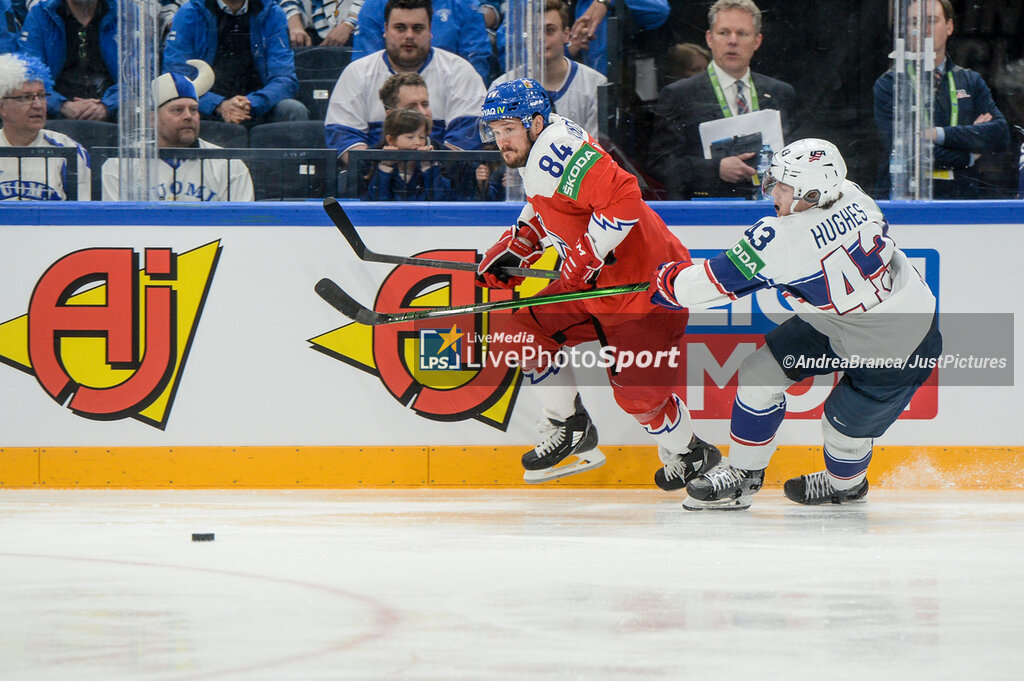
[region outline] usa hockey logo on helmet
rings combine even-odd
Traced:
[[[545,89],[536,80],[524,78],[494,85],[487,94],[482,107],[481,124],[481,135],[484,141],[492,141],[493,137],[488,124],[492,121],[507,119],[519,119],[527,130],[531,127],[534,115],[540,114],[547,125],[552,109],[550,99]]]
[[[768,173],[770,177],[765,188],[770,192],[770,184],[780,182],[794,187],[794,200],[810,197],[808,196],[817,191],[817,198],[811,203],[828,204],[835,200],[841,192],[841,186],[846,177],[847,169],[844,159],[836,146],[830,142],[821,139],[807,138],[790,144],[774,156]]]

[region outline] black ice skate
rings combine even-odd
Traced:
[[[764,470],[745,470],[722,464],[690,482],[687,486],[688,497],[683,503],[683,508],[690,510],[740,510],[748,508],[751,503],[751,497],[763,486]]]
[[[546,423],[541,423],[540,430],[545,439],[532,450],[523,455],[522,464],[525,469],[524,481],[533,484],[547,481],[590,470],[599,467],[605,463],[606,457],[597,448],[598,432],[577,395],[575,407],[576,413],[563,421],[548,418]]]
[[[814,505],[826,503],[839,504],[863,501],[868,491],[868,482],[866,478],[856,486],[848,490],[836,490],[831,484],[827,471],[820,471],[812,474],[800,476],[786,481],[784,485],[784,493],[786,497],[797,503],[808,505]]]
[[[654,476],[655,484],[661,489],[667,491],[674,491],[682,488],[704,471],[708,471],[718,465],[721,460],[721,454],[717,447],[708,443],[693,435],[689,445],[689,451],[683,454],[673,454],[675,460],[670,463],[666,463],[662,468],[657,470]],[[659,448],[659,454],[663,453],[663,448]]]

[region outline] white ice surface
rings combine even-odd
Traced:
[[[1024,678],[1024,492],[976,492],[872,490],[868,503],[841,507],[799,507],[785,500],[778,489],[762,491],[749,512],[685,513],[676,497],[650,491],[541,489],[533,490],[181,491],[0,490],[0,678],[5,681],[336,680],[453,680],[840,679],[1015,680]],[[192,543],[192,532],[215,532],[213,543]]]

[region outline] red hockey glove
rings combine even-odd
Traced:
[[[561,280],[566,291],[579,291],[591,289],[605,261],[598,257],[592,238],[585,233],[578,240],[571,252],[567,253],[561,268]]]
[[[482,287],[512,289],[523,283],[524,277],[510,276],[502,271],[502,267],[528,267],[538,260],[544,252],[540,244],[541,234],[534,225],[522,221],[516,226],[508,229],[502,236],[485,254],[477,270],[476,285]]]
[[[663,263],[653,275],[649,289],[651,293],[651,303],[673,310],[680,310],[684,307],[677,301],[674,282],[677,276],[682,270],[693,265],[690,260]]]

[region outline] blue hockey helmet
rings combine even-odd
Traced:
[[[494,85],[488,92],[482,105],[481,126],[481,137],[485,142],[493,141],[494,137],[488,122],[504,119],[519,119],[527,129],[531,128],[533,116],[540,113],[546,125],[553,108],[547,92],[535,79],[522,78]]]

